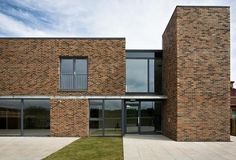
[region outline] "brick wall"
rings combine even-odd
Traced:
[[[175,97],[175,92],[173,93],[166,92],[168,97],[167,104],[176,103],[177,108],[176,112],[177,116],[177,129],[176,140],[181,141],[229,141],[230,98],[230,71],[230,31],[229,8],[225,7],[177,7],[171,21],[175,21],[175,25],[169,24],[163,36],[163,43],[171,36],[175,37],[176,42],[170,43],[164,43],[164,61],[170,62],[170,58],[176,59],[176,63],[171,64],[173,69],[169,69],[170,73],[165,73],[166,85],[167,83],[166,90],[167,89],[174,85],[174,86],[177,91]],[[170,74],[177,74],[177,83],[170,78],[168,78]],[[170,50],[171,45],[174,46],[175,50]],[[171,113],[170,116],[174,115],[176,113]],[[174,130],[171,134],[175,134]],[[176,29],[176,32],[171,31]],[[171,123],[171,121],[165,123]]]
[[[0,39],[0,96],[13,95],[125,95],[125,39],[120,38],[114,39],[59,39],[36,38],[18,39]],[[88,57],[88,92],[67,92],[59,90],[60,56],[81,56]]]
[[[51,116],[51,125],[50,133],[51,131],[51,136],[78,136],[82,137],[89,136],[89,107],[88,100],[74,100],[70,99],[66,100],[57,100],[53,99],[55,100],[50,100],[51,108],[50,116]]]
[[[0,96],[19,95],[30,95],[28,96],[41,95],[47,96],[70,95],[78,96],[85,95],[96,95],[100,96],[105,95],[125,95],[125,39],[120,38],[116,39],[78,39],[38,38],[1,39],[0,37]],[[88,104],[87,100],[51,100],[51,136],[88,136],[89,132]],[[64,91],[60,91],[59,84],[60,62],[60,56],[80,56],[88,58],[88,91],[79,92]]]
[[[162,124],[162,130],[163,134],[173,139],[176,139],[177,133],[177,80],[177,55],[175,54],[177,51],[177,38],[176,33],[177,35],[176,20],[176,11],[172,16],[171,20],[170,20],[162,37],[163,39],[163,73],[163,91],[164,95],[168,95],[168,100],[163,102],[162,113],[162,119],[163,117]]]

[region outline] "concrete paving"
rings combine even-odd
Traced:
[[[231,136],[231,142],[178,142],[171,140],[165,136],[159,135],[126,135],[123,137],[124,153],[124,160],[236,160],[236,137]]]
[[[67,145],[78,139],[79,138],[63,137],[0,137],[0,160],[39,160],[46,157]]]

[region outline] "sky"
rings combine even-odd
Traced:
[[[236,42],[236,0],[155,0],[0,0],[0,37],[126,37],[126,49],[162,49],[162,34],[177,4],[178,5],[211,5],[215,6],[219,5],[230,6],[231,14],[231,80],[236,81],[236,45],[234,45]]]

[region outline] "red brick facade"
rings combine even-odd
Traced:
[[[164,93],[169,97],[165,104],[164,109],[164,134],[178,141],[229,141],[230,135],[229,123],[230,111],[230,87],[229,83],[230,79],[230,30],[229,7],[177,7],[163,36],[163,43],[164,83]]]
[[[71,95],[76,96],[95,95],[99,96],[104,95],[125,95],[125,39],[121,38],[108,39],[106,38],[96,39],[62,38],[22,38],[10,39],[0,39],[0,96],[24,95],[31,96],[37,96],[41,95],[46,96],[66,96]],[[88,100],[73,100],[51,100],[51,136],[88,136],[89,132],[88,105]],[[60,84],[60,56],[71,56],[87,57],[88,61],[88,90],[82,92],[60,91],[59,82]]]
[[[0,96],[9,95],[77,95],[75,96],[84,95],[125,95],[125,39],[69,39],[71,38],[63,39],[54,38],[50,39],[40,38],[28,38],[24,39],[18,38],[20,39],[0,39],[0,67],[1,75]],[[60,62],[60,56],[79,56],[88,58],[88,91],[84,92],[70,92],[60,91],[59,84]]]
[[[75,100],[71,99],[67,100],[56,100],[54,99],[50,101],[51,103],[51,111],[50,115],[51,119],[50,124],[51,122],[51,127],[50,131],[52,136],[77,136],[84,137],[89,135],[89,113],[88,100]]]

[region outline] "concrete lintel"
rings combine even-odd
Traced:
[[[0,96],[0,99],[154,99],[158,100],[167,99],[167,96],[163,95],[150,95],[146,96]]]

